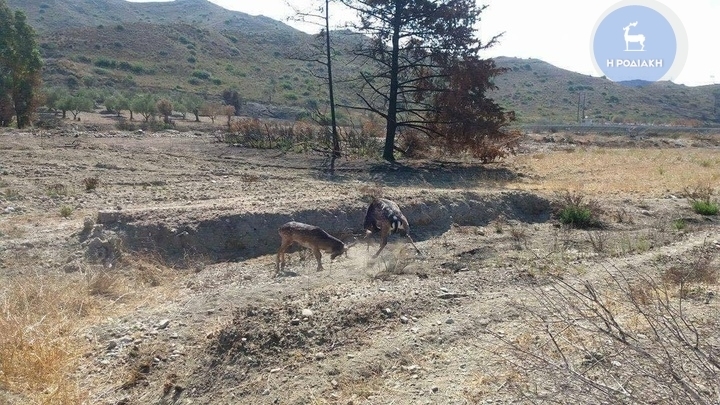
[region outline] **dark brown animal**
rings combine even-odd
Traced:
[[[379,250],[372,257],[376,258],[386,245],[390,234],[398,233],[400,231],[407,236],[415,249],[419,254],[421,252],[414,243],[409,233],[409,225],[407,220],[396,203],[388,199],[374,198],[369,206],[366,214],[363,226],[366,232],[365,239],[372,234],[380,233],[381,238]],[[369,250],[370,240],[368,240],[368,248]]]
[[[294,242],[306,248],[311,249],[317,261],[317,271],[323,270],[321,259],[323,251],[331,254],[331,260],[346,252],[351,245],[346,245],[340,240],[327,233],[326,231],[319,227],[303,223],[292,221],[281,226],[278,230],[281,240],[281,245],[277,254],[276,263],[276,276],[284,269],[285,263],[284,253]]]

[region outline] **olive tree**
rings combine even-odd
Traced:
[[[41,80],[41,72],[42,64],[34,30],[27,24],[25,14],[21,11],[11,12],[4,0],[0,0],[0,125],[9,126],[12,115],[9,120],[7,116],[11,110],[14,115],[18,129],[31,124],[31,118],[37,107],[40,97],[39,91]]]

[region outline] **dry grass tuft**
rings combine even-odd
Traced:
[[[713,263],[713,255],[709,252],[702,252],[696,256],[694,261],[688,264],[671,266],[664,270],[662,274],[662,279],[665,283],[683,287],[688,284],[695,283],[716,284],[718,280],[718,269]]]
[[[26,403],[62,405],[74,405],[86,402],[86,393],[79,386],[73,375],[86,348],[87,343],[80,332],[84,327],[97,322],[97,318],[132,310],[133,305],[119,306],[113,305],[122,298],[127,303],[145,301],[150,297],[162,299],[161,294],[150,294],[143,291],[165,283],[176,275],[173,271],[157,262],[137,258],[123,262],[122,268],[110,270],[94,265],[84,274],[80,272],[68,274],[62,272],[27,275],[0,278],[0,388],[22,399]]]
[[[81,342],[76,336],[81,321],[97,311],[99,306],[85,291],[84,284],[78,282],[76,277],[64,276],[32,275],[3,280],[3,288],[0,292],[0,385],[12,392],[27,396],[30,403],[75,404],[82,402],[84,395],[68,377],[77,365],[82,346]]]

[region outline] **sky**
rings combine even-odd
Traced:
[[[498,34],[503,33],[499,43],[483,53],[483,57],[504,56],[539,59],[564,69],[595,76],[601,76],[592,63],[591,46],[592,33],[603,14],[621,0],[479,0],[478,3],[490,6],[482,13],[478,30],[480,39],[487,40]],[[676,15],[687,33],[688,45],[687,59],[683,69],[672,81],[676,83],[691,86],[720,83],[720,64],[717,60],[717,41],[720,37],[720,0],[657,0]],[[254,15],[263,15],[286,23],[301,30],[313,33],[319,29],[315,26],[302,24],[287,20],[294,12],[288,3],[302,10],[309,10],[318,0],[208,0],[227,9]],[[348,12],[338,12],[332,17],[338,25],[354,16]]]

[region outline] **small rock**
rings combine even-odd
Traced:
[[[300,319],[296,318],[293,318],[291,321],[291,325],[295,326],[300,324]]]
[[[76,261],[75,261],[68,263],[63,266],[63,271],[66,273],[73,273],[81,271],[82,269],[81,265]]]
[[[325,353],[321,352],[317,352],[314,356],[316,360],[321,360],[325,358],[326,357]]]
[[[275,373],[281,371],[281,368],[274,368],[270,370],[271,375],[273,373]]]
[[[164,319],[160,321],[156,326],[157,329],[164,329],[168,327],[170,322],[170,320],[168,319]]]
[[[312,317],[313,315],[313,311],[309,309],[303,309],[301,313],[302,313],[302,316],[307,317]]]
[[[392,315],[392,309],[388,308],[383,309],[383,311],[384,314],[389,316]]]
[[[332,382],[330,382],[333,387],[337,387],[338,386],[338,382],[334,379],[332,380],[330,381]]]
[[[437,393],[439,390],[440,389],[436,386],[433,386],[431,389],[431,390],[433,393]]]
[[[447,324],[453,324],[454,322],[455,321],[451,318],[449,318],[444,322]]]
[[[406,316],[401,316],[400,319],[401,323],[406,324],[410,321],[409,320]]]

